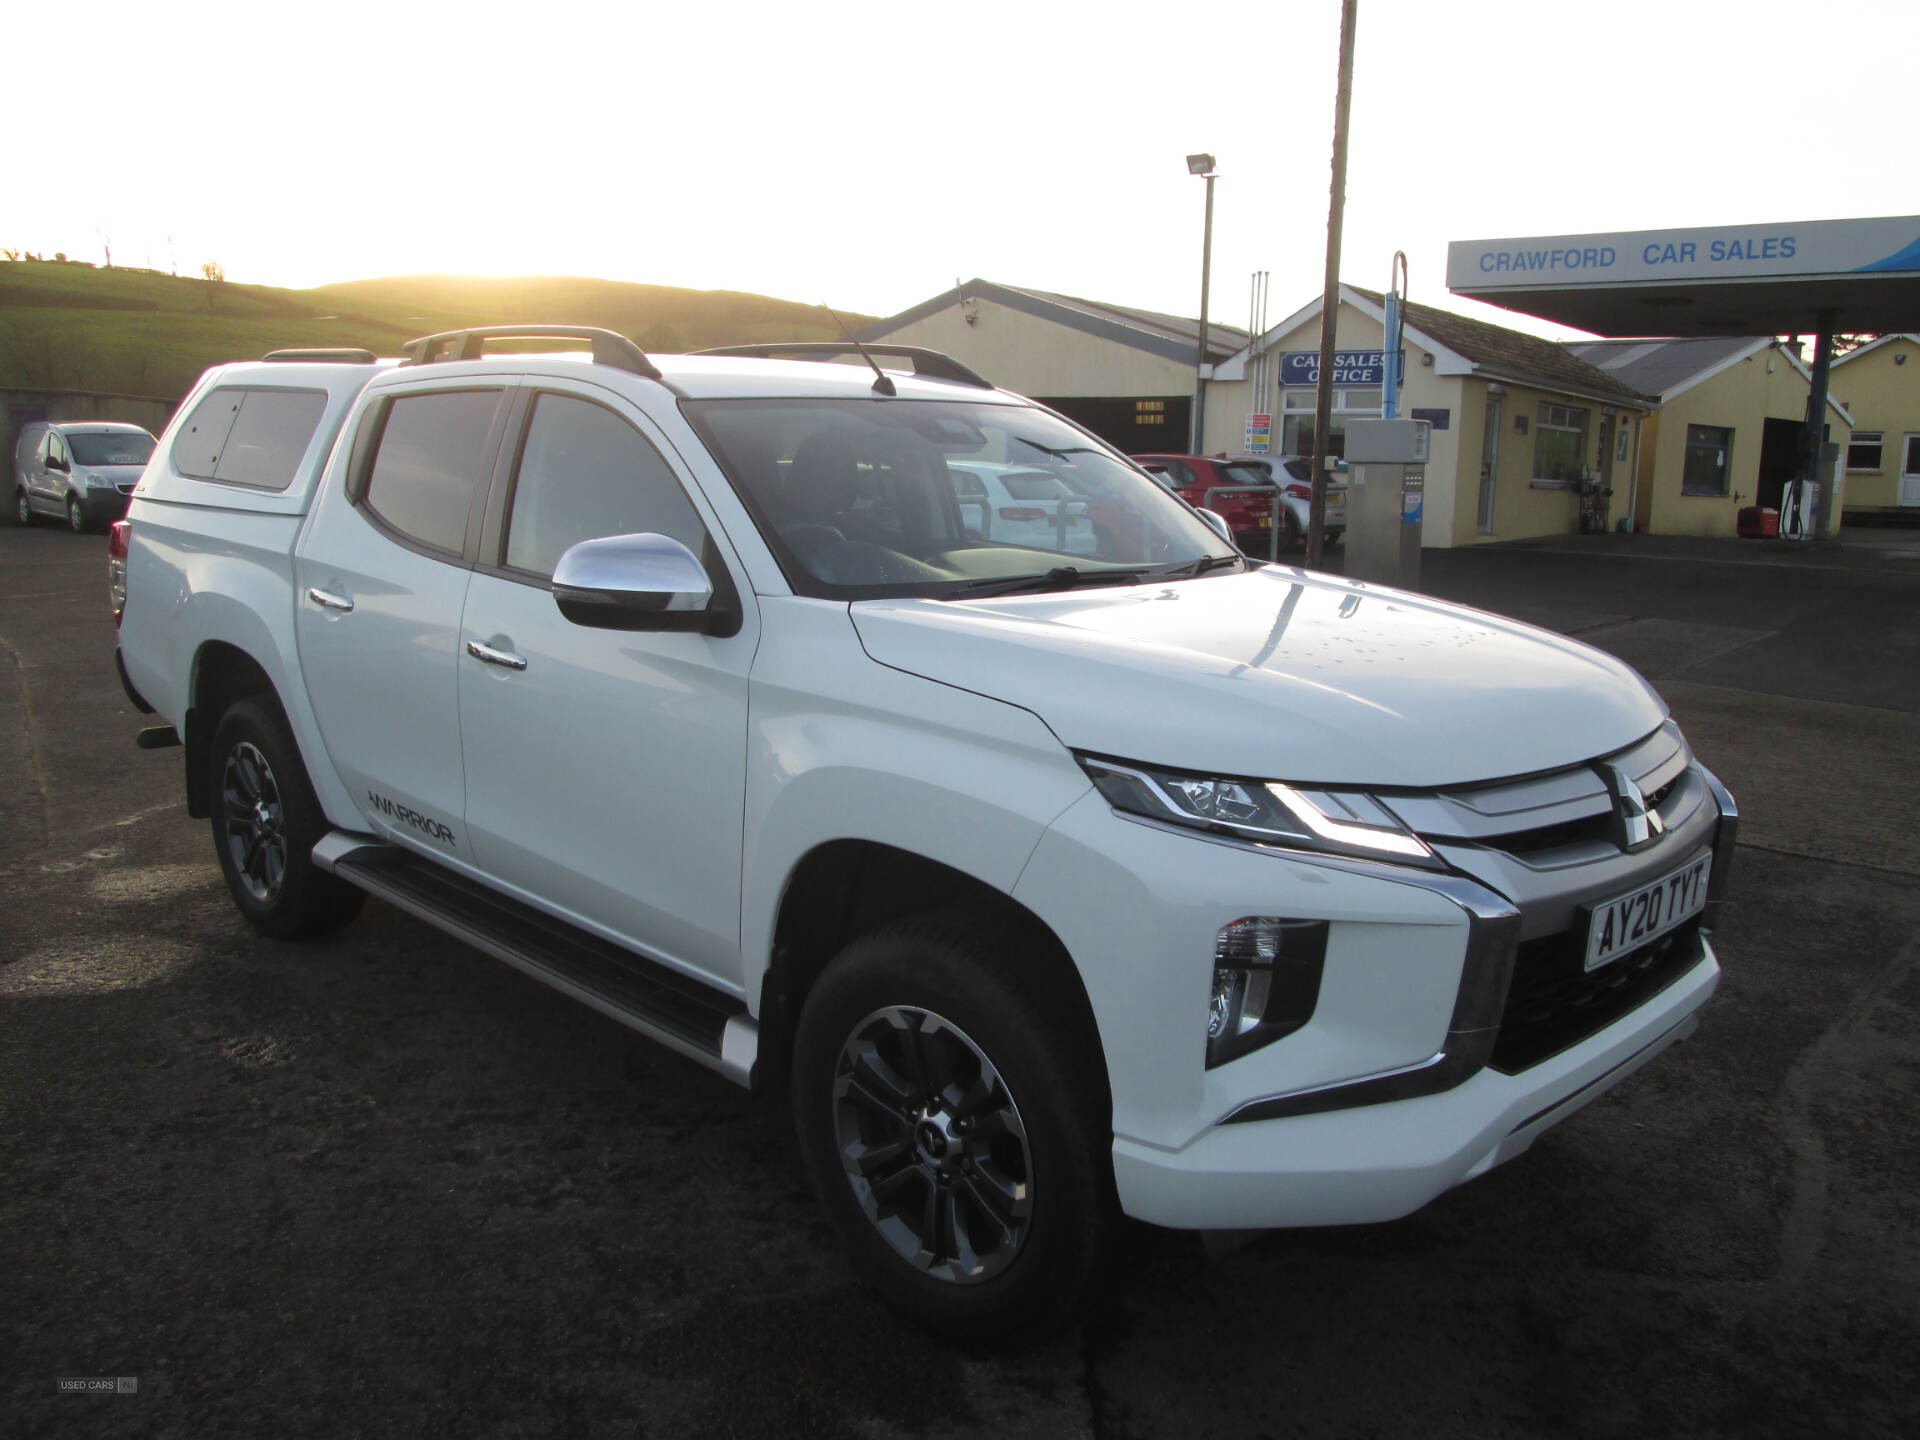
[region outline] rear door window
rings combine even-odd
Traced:
[[[487,479],[491,428],[504,392],[498,389],[427,392],[396,397],[389,405],[368,473],[362,504],[401,538],[449,555],[460,555],[476,496],[483,490]]]
[[[291,483],[324,413],[327,396],[320,390],[219,387],[201,400],[177,434],[172,448],[173,467],[185,476],[272,490],[285,490]]]

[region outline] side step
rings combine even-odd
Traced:
[[[742,1086],[751,1086],[758,1031],[742,1000],[511,898],[410,851],[366,837],[335,830],[316,846],[312,855],[318,866],[683,1054],[707,1064]]]

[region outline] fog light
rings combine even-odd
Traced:
[[[1208,1017],[1206,1068],[1213,1068],[1272,1042],[1304,1026],[1313,1016],[1323,971],[1329,922],[1276,917],[1245,917],[1221,928],[1216,937],[1212,994]]]

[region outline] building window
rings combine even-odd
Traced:
[[[1135,425],[1163,425],[1165,421],[1165,400],[1135,400]]]
[[[1854,432],[1848,447],[1846,469],[1850,472],[1859,471],[1877,473],[1883,469],[1883,432],[1862,432]]]
[[[1316,391],[1307,387],[1288,387],[1282,390],[1281,454],[1309,455],[1313,452]],[[1377,417],[1383,414],[1383,390],[1379,388],[1335,389],[1332,393],[1332,411],[1328,453],[1336,457],[1344,454],[1345,420],[1355,417]]]
[[[1688,425],[1682,483],[1682,494],[1725,497],[1728,493],[1728,466],[1733,430],[1728,428]]]
[[[1538,481],[1575,485],[1582,477],[1586,451],[1586,436],[1589,414],[1588,409],[1544,402],[1539,404],[1535,434],[1533,478]]]

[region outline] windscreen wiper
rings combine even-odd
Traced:
[[[1242,559],[1241,554],[1227,555],[1203,555],[1194,561],[1182,563],[1157,572],[1155,578],[1189,578],[1203,575],[1217,567],[1236,563]]]
[[[1071,589],[1079,586],[1115,583],[1137,584],[1138,577],[1150,572],[1150,566],[1112,567],[1084,572],[1073,566],[1062,566],[1040,573],[1003,577],[989,577],[964,583],[947,592],[943,599],[974,598],[1023,592],[1040,592]]]
[[[1093,447],[1081,446],[1062,448],[1050,447],[1022,436],[1012,436],[1011,438],[1021,444],[1026,445],[1054,457],[1067,457],[1075,454],[1094,453]]]

